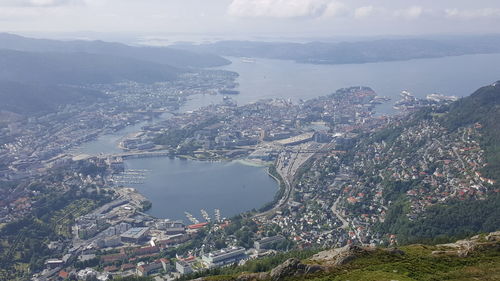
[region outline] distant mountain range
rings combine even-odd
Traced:
[[[117,43],[111,43],[100,41],[62,41],[28,38],[15,35],[2,33],[0,37],[0,96],[2,100],[0,110],[4,110],[23,114],[47,111],[56,107],[61,104],[98,96],[97,92],[71,86],[129,81],[148,83],[173,80],[181,73],[193,68],[218,66],[231,63],[227,60],[217,55],[204,54],[168,48],[150,47],[135,47]]]
[[[366,41],[331,43],[315,42],[303,43],[233,41],[222,41],[214,43],[197,45],[191,44],[179,44],[172,47],[186,50],[211,53],[225,56],[246,57],[254,57],[275,59],[292,60],[303,63],[324,64],[349,64],[429,58],[473,54],[500,53],[500,35],[461,36],[438,38],[385,39]]]
[[[231,62],[217,55],[202,53],[195,53],[188,51],[164,47],[136,47],[118,43],[113,43],[101,41],[85,41],[81,40],[69,41],[64,41],[28,38],[16,35],[4,33],[0,33],[0,49],[5,49],[29,52],[52,53],[84,53],[108,56],[120,57],[150,62],[172,66],[179,68],[211,67],[225,65]]]

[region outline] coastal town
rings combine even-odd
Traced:
[[[78,145],[94,139],[100,135],[115,132],[130,125],[153,120],[163,113],[174,112],[187,101],[190,97],[201,93],[215,95],[237,86],[234,81],[237,76],[234,72],[218,70],[209,71],[201,70],[199,71],[182,74],[180,78],[174,81],[151,84],[141,84],[133,82],[126,82],[109,85],[88,85],[89,89],[99,90],[106,94],[96,96],[95,100],[68,104],[54,112],[43,113],[25,118],[21,115],[2,113],[2,127],[0,127],[0,138],[2,142],[0,149],[0,176],[5,179],[16,180],[40,174],[40,170],[63,158],[66,153]]]
[[[0,0],[0,281],[433,281],[500,280],[500,31],[500,0],[385,1],[309,0]]]
[[[216,71],[187,76],[187,81],[144,87],[135,83],[101,87],[119,106],[104,111],[108,101],[78,109],[77,105],[69,106],[59,113],[17,122],[2,130],[4,139],[15,139],[2,147],[3,177],[11,181],[29,178],[41,185],[47,185],[44,174],[61,173],[62,185],[44,188],[74,193],[78,201],[86,204],[66,206],[71,216],[56,214],[57,222],[64,221],[65,227],[56,227],[59,238],[46,242],[47,254],[32,280],[50,280],[67,278],[108,280],[114,276],[153,276],[158,280],[174,280],[193,273],[234,264],[243,264],[249,260],[296,248],[315,248],[341,246],[348,244],[374,245],[396,243],[397,238],[392,235],[375,231],[371,226],[386,219],[386,214],[394,199],[387,195],[382,182],[393,181],[423,182],[423,186],[433,186],[428,191],[409,189],[405,191],[410,199],[410,220],[427,207],[450,198],[469,196],[481,197],[491,191],[492,180],[482,177],[478,170],[485,165],[483,153],[478,143],[481,130],[480,124],[450,136],[438,123],[426,121],[407,128],[392,142],[364,140],[375,137],[380,130],[399,126],[402,117],[419,108],[451,102],[450,98],[435,95],[423,100],[414,98],[406,91],[397,105],[404,113],[391,117],[375,115],[375,105],[387,100],[367,87],[353,87],[338,90],[331,95],[295,102],[283,99],[263,100],[240,106],[229,96],[225,96],[222,103],[209,105],[193,111],[179,113],[172,110],[179,107],[188,96],[208,90],[212,95],[235,87],[233,74]],[[186,213],[190,222],[153,217],[146,212],[151,206],[149,200],[126,184],[145,175],[140,171],[125,170],[124,162],[127,157],[168,157],[224,161],[240,159],[269,167],[268,172],[280,186],[276,199],[256,211],[229,218],[222,217],[219,210],[213,216],[202,209],[202,222]],[[123,152],[97,155],[84,155],[72,153],[70,148],[104,133],[153,118],[166,112],[171,114],[167,119],[145,124],[140,130],[123,137],[118,144]],[[18,184],[2,197],[1,222],[10,223],[40,207],[40,190]],[[9,249],[15,254],[17,245],[14,240]],[[188,88],[198,78],[199,88]],[[42,134],[50,134],[51,138],[41,138]],[[402,159],[414,159],[410,164]],[[152,92],[144,97],[143,91]]]

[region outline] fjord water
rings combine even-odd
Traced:
[[[245,211],[260,207],[272,199],[277,189],[277,184],[266,172],[264,167],[253,167],[235,161],[231,162],[205,162],[180,159],[158,158],[126,160],[126,169],[147,169],[145,184],[132,185],[154,204],[149,213],[159,218],[182,219],[186,221],[185,210],[202,221],[200,210],[205,209],[213,219],[215,209],[220,209],[222,217],[230,217]]]
[[[392,104],[399,99],[399,93],[403,90],[408,90],[417,97],[424,97],[429,94],[437,93],[462,97],[470,94],[480,87],[500,80],[500,54],[481,54],[439,58],[389,62],[341,65],[320,65],[296,63],[291,61],[264,59],[255,59],[255,63],[249,63],[237,58],[230,58],[233,63],[222,68],[240,73],[238,80],[240,95],[234,97],[240,105],[260,99],[271,98],[291,98],[292,100],[307,99],[329,94],[340,88],[355,86],[367,86],[372,88],[378,95],[393,98],[390,102],[377,107],[378,113],[393,113]]]
[[[241,105],[265,98],[277,98],[306,99],[328,94],[339,88],[360,85],[372,87],[379,95],[391,97],[391,101],[376,108],[380,112],[387,113],[392,112],[392,103],[398,99],[400,91],[405,89],[420,97],[436,92],[447,95],[466,96],[481,86],[500,80],[500,53],[491,55],[475,55],[394,62],[375,63],[352,65],[319,65],[301,64],[289,61],[258,59],[253,63],[245,63],[237,58],[230,58],[234,63],[222,68],[240,73],[238,80],[240,94],[232,97]],[[163,158],[127,159],[126,168],[150,170],[144,184],[134,186],[154,204],[149,213],[162,218],[185,219],[184,211],[188,211],[200,219],[200,209],[204,208],[213,215],[213,208],[219,208],[223,216],[229,216],[261,206],[265,203],[271,201],[278,185],[265,173],[265,168],[245,166],[236,162],[202,162]],[[116,143],[123,135],[139,130],[140,124],[114,134],[103,136],[92,142],[84,144],[82,152],[90,154],[119,152]],[[201,106],[222,101],[222,96],[200,95],[191,98],[181,111],[194,110]]]

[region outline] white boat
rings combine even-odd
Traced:
[[[241,62],[246,63],[255,63],[256,61],[255,59],[246,57],[243,57],[241,60]]]

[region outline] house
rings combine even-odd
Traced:
[[[151,263],[141,265],[137,267],[137,275],[142,277],[143,276],[147,276],[153,273],[155,273],[165,268],[162,262],[163,261],[157,260]]]

